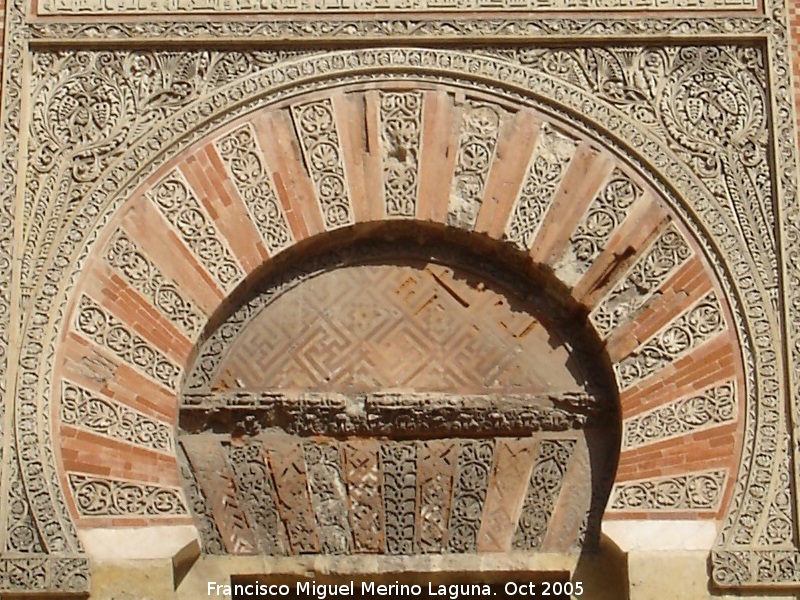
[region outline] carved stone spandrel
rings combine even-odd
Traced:
[[[225,451],[217,438],[210,436],[186,436],[181,439],[181,443],[204,495],[207,499],[215,522],[228,551],[233,554],[254,554],[257,550],[257,543],[240,503],[235,487],[236,477],[227,458]]]
[[[349,519],[353,535],[354,553],[382,553],[385,546],[384,515],[381,493],[382,489],[382,474],[379,468],[379,442],[371,439],[352,439],[343,443],[344,461],[344,469],[349,501]]]
[[[321,544],[316,524],[308,485],[305,460],[302,446],[299,442],[277,435],[265,435],[263,439],[264,450],[268,459],[275,481],[278,502],[277,506],[281,519],[285,525],[293,554],[310,553],[317,553],[321,551]]]
[[[531,438],[506,438],[496,440],[493,463],[480,528],[478,533],[477,548],[478,552],[506,552],[511,550],[512,541],[522,509],[539,442]]]
[[[415,548],[422,553],[442,552],[446,546],[453,485],[460,447],[459,441],[451,439],[421,441],[418,446],[417,467],[418,486],[417,491],[417,503],[418,509],[415,530]]]

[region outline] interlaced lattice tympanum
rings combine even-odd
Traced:
[[[582,337],[540,289],[523,289],[502,271],[479,272],[429,257],[432,253],[395,257],[388,248],[372,246],[317,259],[313,267],[274,278],[227,318],[201,349],[184,390],[181,417],[185,485],[208,553],[277,555],[374,553],[395,554],[525,551],[568,551],[596,541],[599,510],[608,495],[608,485],[588,469],[588,452],[609,453],[616,433],[608,392]],[[607,428],[606,444],[587,441],[587,429]]]

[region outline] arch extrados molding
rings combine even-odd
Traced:
[[[583,102],[592,100],[581,96],[580,92],[556,81],[549,81],[545,78],[539,78],[524,69],[511,64],[486,58],[464,57],[459,58],[457,53],[442,51],[412,50],[381,50],[377,51],[361,51],[343,52],[338,54],[353,56],[360,52],[364,54],[383,54],[396,64],[401,64],[404,60],[415,61],[410,56],[438,56],[450,55],[456,57],[459,61],[463,60],[465,65],[477,60],[484,65],[497,65],[493,76],[500,79],[506,84],[510,81],[516,82],[520,91],[531,85],[542,84],[542,87],[537,87],[537,93],[546,97],[548,91],[554,96],[562,96],[560,103],[574,111],[584,106]],[[617,135],[628,139],[629,144],[638,147],[641,154],[657,157],[661,162],[659,166],[671,176],[681,174],[676,178],[686,185],[693,188],[685,172],[676,171],[675,162],[672,168],[668,166],[671,162],[669,156],[659,151],[657,143],[647,134],[637,130],[632,124],[625,122],[624,118],[610,109],[597,104],[594,109],[611,116],[609,123],[611,129],[617,129]],[[118,205],[125,197],[125,190],[131,190],[138,182],[131,177],[128,184],[120,186],[122,192],[117,196],[118,200],[108,203],[110,207],[106,215],[112,214],[114,205]],[[199,137],[204,132],[218,127],[219,123],[213,123],[210,118],[205,125],[201,124],[194,129],[195,135]],[[245,107],[243,102],[236,108],[240,112],[252,110],[252,106]],[[53,324],[64,315],[59,311],[53,314]],[[402,71],[408,71],[415,66],[406,64],[397,68]],[[316,59],[298,59],[297,64],[310,63]],[[176,122],[192,113],[187,109],[182,117],[176,117]],[[288,86],[293,85],[300,86],[301,77],[297,82],[284,84]],[[693,190],[698,194],[703,194],[697,186]],[[85,242],[86,248],[94,239],[90,239]],[[46,377],[41,380],[49,385],[48,378]],[[731,246],[721,243],[720,247],[726,248]],[[82,254],[85,260],[87,253],[85,248]],[[68,284],[74,285],[74,275]],[[451,71],[455,70],[452,64],[448,66]],[[184,138],[183,145],[190,143]],[[146,174],[141,174],[139,180],[143,179]],[[231,90],[235,86],[230,86],[226,89]],[[422,70],[430,70],[421,66]],[[100,215],[99,222],[104,219]],[[526,94],[532,93],[527,89]],[[563,98],[564,95],[573,97]],[[162,156],[166,152],[162,149]],[[762,291],[761,298],[765,297]],[[314,80],[312,75],[309,79]],[[287,68],[292,69],[291,65]]]

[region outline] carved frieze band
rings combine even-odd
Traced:
[[[385,213],[387,217],[414,217],[416,212],[422,119],[423,95],[419,92],[386,92],[380,94],[380,118],[384,188]]]
[[[553,197],[567,170],[569,163],[577,148],[577,141],[570,137],[554,129],[545,123],[541,128],[529,165],[528,170],[506,227],[506,237],[521,249],[530,249],[545,215],[552,202]]]
[[[699,511],[718,511],[728,472],[722,469],[708,471],[619,483],[614,486],[608,503],[607,512],[670,511],[690,510]]]
[[[274,184],[267,168],[252,125],[246,123],[215,142],[215,146],[231,175],[238,192],[270,255],[274,255],[293,243],[294,238],[274,188]]]
[[[68,0],[39,0],[38,15],[103,15],[107,16],[139,14],[195,14],[199,16],[208,13],[239,13],[243,12],[269,14],[277,13],[364,12],[418,12],[471,11],[489,12],[502,11],[589,11],[604,10],[706,10],[710,9],[751,10],[757,8],[756,0],[636,0],[632,2],[623,0],[582,0],[571,2],[567,0],[424,0],[327,0],[320,2],[309,0],[86,0],[79,2]]]
[[[69,425],[101,435],[150,449],[170,453],[174,451],[173,431],[171,426],[113,400],[99,393],[88,390],[70,381],[61,380],[61,393],[60,416],[63,424]]]
[[[695,348],[725,329],[725,320],[715,292],[711,292],[672,322],[668,324],[626,358],[614,365],[614,369],[620,389],[626,389],[653,374],[682,355]]]
[[[614,329],[634,316],[638,310],[644,306],[661,284],[692,256],[693,252],[688,243],[673,222],[653,241],[622,280],[603,299],[595,310],[590,314],[590,318],[601,337],[607,337]]]
[[[176,390],[180,379],[181,369],[161,352],[140,336],[133,332],[120,320],[87,296],[82,295],[76,312],[75,327],[78,332],[147,377],[171,390]]]
[[[291,106],[291,112],[307,168],[314,182],[326,229],[330,230],[352,224],[354,220],[349,194],[349,189],[344,166],[343,153],[340,143],[333,103],[329,98],[302,105]]]
[[[677,399],[627,419],[623,423],[622,449],[627,450],[689,434],[732,422],[737,419],[737,402],[736,385],[732,380],[722,384],[707,388],[689,397]]]
[[[236,427],[246,427],[248,434],[253,435],[273,427],[281,427],[290,433],[304,435],[359,435],[399,437],[416,436],[421,430],[430,435],[451,435],[485,433],[491,432],[496,435],[526,435],[539,431],[562,431],[602,425],[613,418],[613,410],[603,399],[584,392],[566,392],[559,394],[505,394],[501,396],[469,394],[419,393],[369,393],[352,395],[308,392],[297,394],[270,392],[230,392],[185,394],[179,422],[185,432],[198,433],[209,429],[221,433],[229,433]]]
[[[76,473],[68,473],[68,480],[78,513],[83,517],[132,516],[169,517],[189,514],[181,489],[156,485],[143,482],[105,478],[92,475]]]
[[[179,170],[174,170],[154,187],[147,195],[150,199],[176,231],[183,242],[191,249],[208,272],[225,292],[230,292],[244,276],[244,272],[216,226],[201,205],[195,194]]]
[[[455,171],[451,186],[447,220],[448,224],[470,230],[474,228],[482,202],[484,189],[489,172],[495,158],[495,152],[504,113],[496,106],[474,102],[466,102],[463,108],[463,120]]]
[[[174,325],[192,339],[198,335],[205,322],[205,317],[198,307],[182,293],[176,283],[168,279],[145,253],[138,247],[125,230],[119,229],[112,237],[108,244],[105,257],[109,265],[122,275],[126,282],[140,293]]]

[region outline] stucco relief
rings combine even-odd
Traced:
[[[711,235],[720,254],[706,248],[719,269],[725,263],[738,281],[726,292],[739,299],[741,310],[733,315],[739,333],[754,344],[744,352],[749,377],[746,403],[749,421],[738,491],[714,558],[716,582],[726,585],[792,582],[796,577],[797,552],[784,550],[792,541],[791,515],[797,504],[782,491],[793,476],[788,452],[796,452],[783,413],[785,387],[779,376],[782,348],[773,334],[783,323],[787,326],[786,348],[795,358],[800,352],[798,307],[791,294],[799,292],[800,217],[794,204],[793,137],[783,3],[767,3],[768,21],[708,19],[705,31],[770,31],[770,53],[756,48],[714,50],[710,69],[695,71],[690,79],[679,68],[666,72],[678,94],[669,102],[649,105],[668,128],[660,130],[647,121],[649,114],[624,111],[570,74],[542,73],[536,65],[500,51],[501,60],[481,59],[458,52],[417,50],[346,51],[321,59],[262,53],[43,53],[35,55],[33,86],[34,111],[27,165],[24,212],[15,215],[19,130],[28,117],[16,82],[22,81],[22,45],[28,35],[100,35],[125,36],[152,33],[138,24],[125,26],[41,24],[31,31],[24,25],[20,4],[11,2],[3,103],[3,258],[11,274],[12,223],[21,221],[22,268],[0,281],[4,307],[20,301],[26,313],[1,315],[3,373],[19,375],[20,387],[7,391],[8,374],[2,381],[4,393],[13,391],[16,431],[9,431],[10,419],[4,418],[3,471],[6,495],[13,497],[4,550],[31,556],[30,560],[3,558],[3,586],[79,589],[86,585],[86,566],[56,480],[47,401],[40,401],[56,383],[48,371],[53,323],[63,318],[66,290],[73,282],[67,265],[85,256],[83,245],[94,237],[93,224],[105,222],[104,206],[115,206],[142,180],[136,169],[154,157],[151,169],[164,160],[162,149],[174,152],[225,120],[229,101],[243,102],[230,114],[244,113],[256,89],[265,94],[280,81],[295,80],[301,89],[306,74],[335,78],[354,68],[370,71],[390,64],[412,72],[422,67],[468,80],[474,73],[510,84],[524,98],[525,88],[605,125],[673,183]],[[774,104],[772,134],[778,175],[772,176],[766,166],[771,147],[764,107]],[[707,161],[716,140],[745,140],[722,154],[725,165]],[[639,105],[648,82],[632,82],[623,71],[612,81],[637,92],[631,95]],[[720,124],[720,115],[725,132],[696,126],[690,133],[677,128],[681,120]],[[456,30],[472,35],[508,24],[458,24]],[[714,103],[692,95],[692,86],[706,78]],[[207,28],[225,36],[225,26],[181,25],[190,37]],[[731,98],[714,89],[714,76],[726,77],[733,90]],[[225,78],[248,79],[248,86],[216,91]],[[786,307],[784,323],[764,314],[764,306]],[[678,25],[650,20],[650,31],[666,31]],[[649,26],[614,23],[609,28],[624,32]],[[563,31],[591,31],[587,24],[565,23]],[[21,341],[22,354],[8,352],[10,339]],[[770,99],[765,96],[767,68],[774,83]],[[769,515],[764,528],[752,529],[754,518]],[[797,398],[798,375],[791,371],[792,398]],[[669,51],[655,51],[656,58],[669,66]],[[773,196],[788,199],[773,215]],[[658,141],[664,130],[671,137],[666,147]],[[444,24],[432,23],[414,29],[423,32]],[[293,25],[249,25],[255,30]],[[22,524],[28,535],[10,536]],[[124,144],[134,144],[124,157],[119,151]],[[178,106],[187,109],[178,117],[170,116]],[[175,25],[160,25],[161,31],[176,31]],[[86,103],[96,92],[103,102]],[[58,558],[44,559],[43,551]]]

